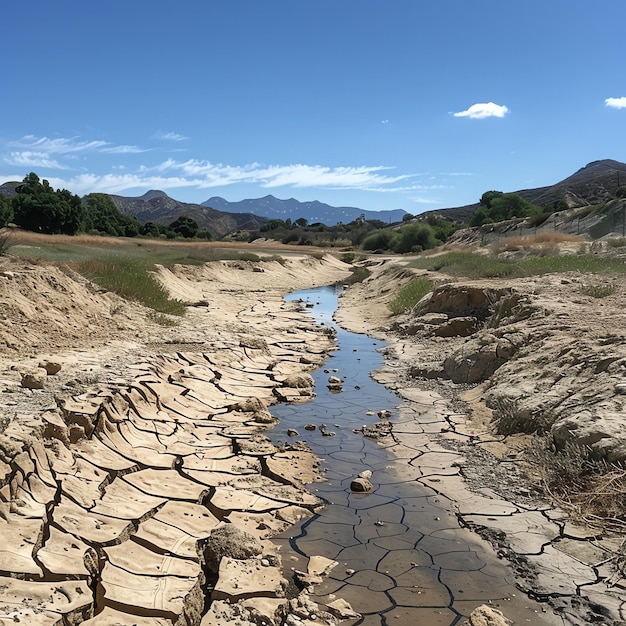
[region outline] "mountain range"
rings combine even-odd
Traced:
[[[261,198],[230,202],[220,197],[213,197],[200,204],[186,203],[171,198],[163,191],[151,190],[141,196],[132,197],[109,195],[113,202],[122,213],[135,216],[141,223],[154,222],[169,224],[182,215],[195,219],[201,229],[210,231],[216,239],[240,230],[258,231],[271,219],[289,220],[293,222],[300,218],[306,219],[309,224],[320,222],[329,225],[351,222],[363,215],[366,220],[376,219],[388,223],[400,222],[407,213],[400,209],[389,211],[369,211],[354,207],[336,207],[317,201],[301,202],[293,198],[282,200],[270,195]],[[602,203],[614,196],[619,186],[626,186],[626,164],[614,160],[606,159],[591,162],[570,176],[553,185],[516,191],[522,198],[541,206],[554,207],[556,203],[563,203],[571,208]],[[457,222],[466,223],[479,205],[476,203],[459,207],[439,209],[420,214],[424,216],[435,214]],[[7,182],[0,186],[0,194],[9,197],[15,195],[16,182]]]
[[[378,220],[388,223],[400,222],[407,212],[401,209],[382,211],[369,211],[354,207],[336,207],[317,201],[311,201],[301,202],[293,198],[282,200],[270,195],[256,199],[247,199],[236,202],[230,202],[221,197],[211,197],[201,205],[231,213],[250,213],[270,219],[293,220],[305,218],[309,224],[320,223],[331,226],[335,225],[340,222],[349,223],[362,216],[367,220]]]
[[[200,204],[184,203],[169,197],[165,192],[157,190],[151,190],[139,197],[128,197],[116,195],[110,195],[111,199],[121,213],[134,216],[142,223],[153,222],[169,224],[181,216],[186,216],[196,221],[200,229],[209,230],[216,239],[239,230],[259,230],[268,220],[262,217],[247,213],[230,213]]]

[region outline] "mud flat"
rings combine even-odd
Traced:
[[[2,432],[0,436],[0,623],[117,625],[162,624],[188,625],[314,623],[334,623],[355,614],[345,602],[315,605],[304,592],[288,592],[289,582],[282,574],[281,556],[267,538],[319,509],[321,501],[303,486],[314,479],[317,460],[307,449],[274,446],[262,432],[275,422],[268,408],[277,401],[303,403],[313,395],[310,370],[321,363],[334,337],[280,297],[291,287],[346,277],[348,269],[339,262],[303,259],[263,264],[226,263],[187,272],[162,270],[160,277],[174,295],[189,303],[188,314],[174,327],[152,325],[143,310],[115,300],[65,272],[7,261],[2,270],[2,297],[13,334],[5,328],[2,361]],[[87,315],[92,327],[74,338],[83,350],[74,349],[61,328],[79,328]],[[311,574],[321,576],[332,563],[311,559]],[[37,301],[42,292],[50,306]],[[110,342],[97,343],[109,334]]]
[[[327,576],[312,587],[311,598],[323,604],[332,595],[343,597],[363,616],[352,623],[374,626],[396,623],[458,625],[477,610],[499,611],[516,623],[555,624],[551,608],[521,593],[515,582],[515,570],[475,533],[459,524],[455,504],[441,493],[440,483],[445,483],[445,475],[453,475],[462,456],[430,441],[428,435],[439,432],[442,422],[436,396],[425,390],[410,409],[402,398],[371,379],[371,372],[383,366],[382,343],[363,334],[351,333],[332,323],[337,300],[337,289],[318,288],[290,295],[305,300],[317,322],[336,329],[339,349],[332,352],[322,368],[314,372],[316,396],[304,405],[277,405],[272,411],[280,420],[269,436],[276,441],[304,441],[320,459],[324,480],[311,485],[313,492],[324,499],[326,505],[295,528],[288,529],[273,540],[282,547],[283,563],[298,571],[310,555],[320,555],[338,563]],[[494,506],[490,510],[497,515],[513,509]],[[403,449],[390,443],[404,439]],[[451,469],[446,473],[441,469],[447,464]]]
[[[159,278],[172,295],[188,304],[186,316],[169,326],[158,325],[145,309],[97,289],[68,270],[0,258],[0,375],[2,390],[0,397],[0,623],[120,625],[329,624],[344,620],[359,623],[357,604],[371,597],[361,592],[341,598],[346,573],[332,559],[307,547],[307,558],[298,560],[302,593],[286,577],[282,554],[270,539],[319,511],[323,500],[304,486],[316,479],[318,459],[296,440],[277,447],[263,432],[275,423],[270,409],[275,402],[306,403],[314,394],[312,371],[322,363],[335,337],[281,297],[292,290],[345,280],[350,267],[332,258],[294,258],[260,262],[225,262],[159,271]],[[384,304],[408,274],[381,261],[371,280],[347,290],[338,314],[343,325],[389,338],[385,364],[375,377],[402,397],[373,449],[395,455],[385,479],[387,491],[398,481],[414,484],[442,504],[447,513],[424,534],[431,539],[462,524],[492,539],[522,591],[545,602],[552,624],[621,623],[622,587],[610,564],[620,541],[571,524],[563,512],[512,491],[506,498],[492,481],[476,479],[476,453],[503,442],[483,434],[455,404],[450,382],[438,382],[436,373],[466,338],[447,337],[428,344],[416,331],[392,330]],[[383,572],[357,577],[363,590],[383,583]],[[394,521],[374,520],[377,537],[384,538]],[[305,589],[325,584],[333,596],[313,597]],[[499,465],[491,472],[506,490],[510,482]],[[469,610],[443,616],[447,624]],[[446,546],[438,552],[443,561],[450,552]],[[479,387],[463,387],[481,397]],[[424,322],[407,319],[407,328]],[[461,580],[448,580],[451,589]]]
[[[624,425],[622,387],[626,373],[623,319],[625,284],[620,278],[615,295],[602,301],[582,296],[580,286],[590,279],[574,273],[514,281],[465,281],[431,274],[436,290],[409,314],[392,319],[386,306],[396,288],[416,274],[396,261],[383,260],[368,264],[373,275],[341,296],[337,319],[342,326],[358,332],[367,331],[389,343],[384,350],[385,364],[374,373],[375,378],[402,398],[386,432],[372,433],[379,445],[393,454],[395,475],[434,490],[460,524],[487,539],[502,558],[510,562],[518,591],[543,603],[551,624],[626,624],[626,585],[623,572],[623,534],[610,527],[578,521],[548,498],[520,468],[528,438],[522,433],[499,434],[493,421],[502,400],[515,401],[516,417],[532,433],[533,421],[549,415],[548,431],[558,447],[566,441],[585,443],[610,460],[621,459]]]

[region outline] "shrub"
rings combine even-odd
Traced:
[[[348,278],[341,281],[337,284],[346,284],[350,285],[362,282],[372,274],[367,268],[358,266],[360,267],[352,267],[351,270],[352,274]]]
[[[421,223],[406,225],[400,229],[398,238],[392,243],[394,252],[401,253],[418,252],[435,247],[440,243],[434,236],[433,231],[427,224]]]
[[[402,287],[392,301],[388,305],[393,314],[400,314],[406,312],[411,309],[428,293],[432,291],[433,287],[432,281],[424,277],[416,277]]]
[[[606,274],[626,274],[626,266],[618,259],[603,257],[594,254],[543,256],[536,255],[529,256],[517,262],[503,261],[486,255],[467,252],[450,252],[445,254],[432,257],[424,257],[413,260],[408,266],[435,271],[443,271],[448,274],[473,278],[487,278],[524,277],[572,271]]]
[[[372,251],[381,250],[387,250],[391,249],[391,243],[396,234],[389,230],[380,230],[371,234],[364,239],[362,245],[363,249]]]
[[[563,449],[557,449],[550,437],[537,437],[525,452],[525,460],[528,462],[534,483],[538,478],[546,494],[560,506],[579,519],[604,530],[617,530],[623,533],[626,525],[626,470],[622,466],[595,459],[588,447],[567,443]]]

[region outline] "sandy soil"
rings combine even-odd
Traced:
[[[576,431],[601,452],[618,459],[622,449],[620,384],[624,381],[624,284],[619,280],[614,294],[601,300],[581,294],[582,277],[574,275],[529,279],[515,284],[517,312],[463,335],[435,335],[432,329],[447,326],[452,318],[471,316],[468,311],[421,309],[399,318],[391,318],[387,305],[396,290],[414,275],[404,261],[380,258],[367,262],[373,276],[344,292],[336,319],[347,328],[388,340],[387,364],[376,376],[401,396],[400,415],[414,420],[417,389],[429,389],[441,395],[441,429],[432,435],[436,443],[461,451],[466,461],[442,489],[460,502],[458,518],[494,543],[503,556],[519,565],[521,589],[553,604],[561,623],[622,623],[622,581],[613,569],[621,540],[618,534],[570,523],[567,514],[543,499],[511,461],[527,439],[523,436],[494,436],[491,404],[504,397],[521,398],[523,415],[536,416],[539,407],[549,406],[556,436]],[[41,417],[69,396],[86,402],[120,388],[137,376],[148,376],[145,365],[164,355],[212,352],[219,346],[241,346],[256,358],[279,358],[289,337],[307,344],[306,358],[283,375],[301,373],[318,363],[329,346],[327,335],[316,337],[300,312],[283,309],[282,296],[289,291],[345,280],[350,268],[329,255],[323,259],[293,255],[286,259],[254,263],[233,261],[159,271],[158,277],[174,297],[188,303],[187,315],[168,326],[160,325],[146,309],[103,291],[65,267],[28,263],[8,257],[0,258],[0,425],[1,515],[6,523],[14,518],[15,480],[32,477],[15,459],[41,441],[47,424]],[[479,514],[486,503],[476,497],[516,503],[513,530],[500,519],[489,520]],[[461,290],[506,290],[512,287],[508,282],[456,283]],[[572,413],[592,416],[591,422],[603,425],[604,436],[598,438],[587,422],[577,430],[571,421]],[[516,347],[491,373],[494,358],[504,341]],[[474,380],[464,365],[489,362],[488,372]],[[517,537],[542,535],[539,552]],[[69,449],[86,434],[75,423]],[[42,380],[42,390],[24,383],[25,374]],[[60,364],[58,373],[45,376],[45,364]],[[247,375],[257,374],[261,359],[247,366]],[[114,600],[106,610],[118,611],[125,601]],[[565,593],[553,586],[569,580]],[[34,581],[32,572],[16,578]],[[30,521],[36,514],[17,511]],[[539,511],[544,528],[531,514]],[[173,608],[165,611],[172,624]],[[71,599],[72,612],[80,604]]]

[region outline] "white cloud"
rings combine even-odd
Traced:
[[[9,146],[26,150],[35,150],[40,153],[65,155],[96,150],[109,144],[105,141],[79,141],[76,137],[51,139],[46,137],[36,137],[32,135],[27,135],[16,141],[10,142]]]
[[[609,98],[605,99],[605,105],[609,107],[619,109],[626,108],[626,97],[622,97],[618,98]]]
[[[490,117],[494,117],[503,118],[510,110],[504,105],[499,105],[492,102],[487,103],[477,103],[470,106],[467,110],[453,113],[454,117],[467,117],[471,119],[482,119]]]
[[[51,184],[70,189],[80,195],[92,192],[118,193],[130,189],[174,189],[183,187],[201,189],[239,184],[256,184],[266,188],[287,187],[298,188],[355,189],[380,192],[412,191],[422,187],[413,185],[399,186],[394,184],[413,177],[408,175],[388,176],[380,173],[391,168],[379,166],[339,167],[335,168],[303,165],[266,166],[255,163],[241,166],[232,166],[192,160],[184,162],[179,162],[170,159],[154,167],[141,167],[134,173],[116,173],[101,175],[90,173],[81,174],[66,180],[49,178]]]
[[[372,191],[385,193],[403,191],[419,191],[427,188],[416,185],[415,180],[420,174],[396,174],[391,167],[379,165],[333,166],[301,164],[269,165],[256,162],[238,165],[215,163],[200,159],[177,160],[170,157],[158,164],[130,165],[130,158],[106,165],[107,170],[97,169],[91,159],[96,155],[131,155],[149,151],[133,145],[115,145],[105,141],[88,141],[75,137],[53,139],[28,135],[6,145],[7,151],[3,157],[5,162],[34,171],[40,169],[74,170],[75,176],[54,178],[47,176],[51,183],[80,194],[97,191],[117,193],[127,190],[188,188],[205,189],[240,184],[249,184],[268,189],[281,188],[307,188]],[[174,133],[169,133],[174,141]]]
[[[107,148],[103,148],[98,151],[111,154],[137,154],[149,151],[148,149],[142,149],[137,146],[129,145],[121,145],[119,146],[114,146]]]
[[[137,146],[129,145],[113,145],[106,141],[100,140],[85,141],[76,137],[51,139],[47,137],[37,137],[33,135],[26,135],[18,140],[7,143],[8,149],[14,149],[3,159],[8,163],[23,166],[56,169],[70,169],[69,165],[64,164],[60,159],[71,160],[91,152],[96,152],[112,154],[136,154],[148,151]]]
[[[318,187],[352,189],[362,189],[389,185],[410,177],[409,175],[387,176],[379,173],[390,168],[378,166],[342,167],[331,168],[326,166],[297,164],[287,165],[264,165],[256,163],[239,166],[232,166],[191,159],[182,163],[169,159],[154,168],[143,168],[144,172],[156,171],[163,173],[171,170],[180,171],[186,177],[195,177],[201,180],[200,187],[213,187],[241,183],[255,183],[267,188],[284,186],[300,188],[305,187]]]
[[[418,204],[439,204],[441,200],[421,197],[411,197],[410,200],[415,203]]]
[[[30,151],[22,151],[18,152],[12,152],[4,159],[8,164],[26,167],[43,168],[64,169],[60,163],[54,159],[51,159],[47,153]]]
[[[178,142],[188,139],[189,138],[178,133],[170,132],[159,132],[156,136],[157,138],[162,139]]]

